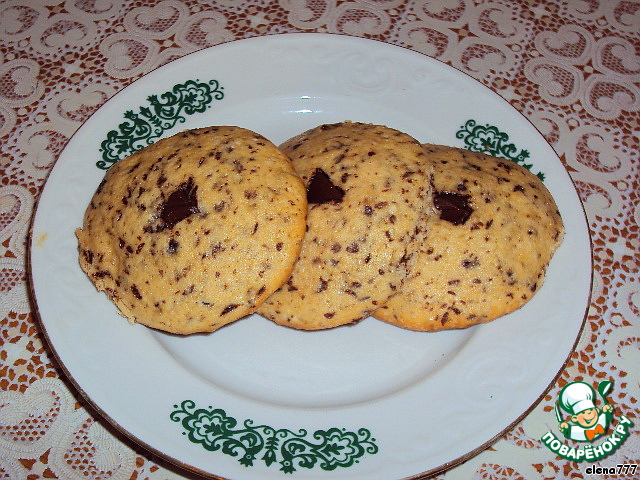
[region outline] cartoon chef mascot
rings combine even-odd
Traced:
[[[559,398],[559,403],[562,409],[571,415],[569,422],[563,420],[558,411],[556,405],[556,412],[559,423],[559,429],[565,437],[577,441],[592,441],[605,433],[612,415],[613,407],[604,400],[605,405],[601,409],[595,406],[595,391],[589,384],[582,382],[572,382],[565,386],[560,393]]]

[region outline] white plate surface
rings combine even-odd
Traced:
[[[306,478],[390,479],[411,476],[449,466],[479,451],[523,416],[550,386],[576,342],[589,301],[591,278],[591,253],[587,226],[578,195],[560,160],[538,131],[503,99],[466,75],[421,54],[379,42],[337,35],[296,34],[270,36],[228,43],[194,53],[158,69],[130,85],[106,103],[79,130],[62,153],[47,182],[34,219],[31,249],[32,284],[42,325],[57,357],[74,383],[107,419],[140,443],[177,462],[207,473],[233,479]],[[280,327],[255,315],[212,334],[176,337],[127,323],[103,294],[97,293],[78,265],[75,229],[81,225],[84,211],[105,171],[96,164],[117,155],[115,140],[146,139],[145,128],[151,126],[152,136],[168,136],[183,129],[214,125],[240,125],[262,134],[277,144],[313,126],[346,119],[387,125],[402,130],[425,142],[472,147],[485,140],[496,148],[495,154],[513,156],[527,150],[532,172],[542,173],[565,221],[566,238],[550,264],[544,286],[524,308],[493,322],[464,330],[433,333],[409,332],[369,318],[355,326],[317,332],[300,332]],[[148,120],[155,105],[164,105],[162,122]]]

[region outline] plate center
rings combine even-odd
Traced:
[[[410,332],[370,318],[356,325],[324,331],[303,332],[276,325],[256,314],[213,333],[181,337],[154,332],[157,340],[184,368],[200,377],[204,381],[242,396],[264,402],[287,406],[306,407],[335,407],[369,401],[395,393],[423,379],[456,355],[472,335],[471,331],[452,331],[433,333]]]

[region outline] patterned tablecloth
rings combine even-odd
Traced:
[[[639,229],[640,211],[640,2],[636,0],[285,0],[177,0],[120,2],[99,0],[9,0],[0,3],[0,479],[176,479],[188,476],[119,435],[73,390],[42,339],[28,291],[27,241],[31,215],[47,175],[68,140],[87,118],[115,93],[152,69],[199,49],[238,39],[285,32],[329,32],[381,40],[432,56],[476,78],[506,99],[538,128],[556,151],[574,180],[585,207],[592,236],[594,269],[592,301],[581,338],[554,387],[522,422],[483,452],[441,476],[448,478],[523,479],[583,478],[588,464],[561,459],[541,442],[541,434],[553,420],[553,407],[561,386],[581,379],[592,385],[611,379],[614,387],[608,395],[616,415],[626,415],[635,424],[625,442],[615,452],[593,465],[608,466],[640,461],[640,247]],[[623,472],[603,478],[640,478]]]

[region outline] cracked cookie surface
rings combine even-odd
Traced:
[[[82,228],[77,230],[80,265],[99,291],[104,291],[130,321],[177,334],[212,331],[251,313],[288,278],[299,252],[306,225],[306,192],[289,159],[277,147],[260,135],[239,127],[224,126],[188,130],[157,142],[113,165],[96,191],[86,211]]]
[[[355,322],[365,317],[399,290],[418,244],[415,240],[423,233],[423,217],[431,200],[430,183],[431,168],[420,143],[409,135],[384,126],[347,122],[319,126],[290,139],[280,147],[292,160],[296,170],[306,185],[309,207],[306,232],[299,258],[289,280],[260,307],[259,313],[279,324],[302,330],[318,330]]]
[[[461,149],[436,145],[424,145],[434,165],[434,212],[429,221],[429,232],[401,292],[373,313],[376,318],[407,329],[425,331],[464,328],[478,323],[487,322],[518,309],[531,299],[543,284],[547,267],[564,234],[563,223],[552,196],[537,176],[513,162]]]

